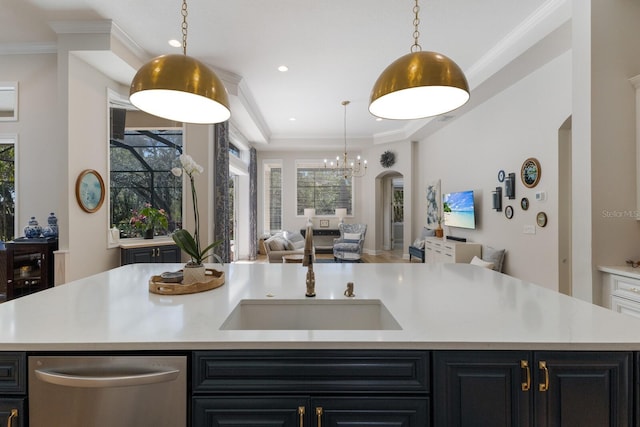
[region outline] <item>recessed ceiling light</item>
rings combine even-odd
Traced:
[[[296,121],[296,118],[295,117],[291,117],[290,116],[289,121]]]
[[[278,67],[278,71],[283,72],[284,72],[288,71],[288,67],[285,65],[281,65]]]
[[[182,47],[182,42],[179,42],[181,41],[174,39],[172,39],[168,41],[168,43],[170,46],[178,48],[178,47]]]

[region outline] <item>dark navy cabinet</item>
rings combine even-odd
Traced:
[[[26,354],[19,352],[2,352],[0,355],[0,425],[11,427],[27,427],[26,370]]]
[[[178,246],[173,244],[167,245],[153,245],[141,247],[129,248],[121,248],[121,265],[140,263],[177,263],[181,262],[181,252]]]
[[[633,394],[632,379],[633,367],[632,352],[593,352],[461,351],[434,351],[433,367],[434,371],[434,424],[440,427],[478,425],[505,426],[575,426],[624,427],[633,425]]]
[[[290,426],[356,426],[373,425],[381,427],[424,427],[430,425],[430,392],[429,353],[420,351],[345,351],[321,350],[311,351],[238,351],[195,352],[193,359],[193,379],[192,417],[194,426],[263,426],[267,425]]]

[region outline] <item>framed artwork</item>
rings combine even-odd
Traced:
[[[100,209],[104,201],[105,195],[105,187],[103,179],[98,172],[92,169],[87,169],[80,173],[76,181],[76,194],[77,202],[83,210],[89,213],[93,213]]]
[[[540,179],[541,175],[541,168],[540,164],[538,160],[534,158],[527,158],[523,163],[521,170],[521,179],[523,183],[526,187],[531,188],[535,187],[538,183]]]
[[[512,219],[513,217],[514,211],[512,206],[510,205],[505,207],[505,215],[507,219]]]
[[[320,220],[320,227],[323,228],[328,228],[329,226],[330,221],[325,219],[326,220]]]
[[[440,179],[427,185],[426,193],[427,211],[427,215],[426,222],[427,228],[434,229],[438,228],[440,216],[440,199],[441,201]]]
[[[541,227],[545,227],[547,224],[547,216],[545,212],[540,212],[536,215],[536,219],[537,225]]]

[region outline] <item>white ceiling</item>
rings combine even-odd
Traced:
[[[250,120],[258,124],[257,129],[242,131],[259,148],[297,147],[301,149],[326,143],[327,147],[339,146],[343,133],[343,99],[352,101],[347,113],[347,132],[349,141],[369,144],[411,137],[431,121],[377,121],[368,112],[368,99],[371,88],[381,71],[395,59],[409,52],[413,41],[413,0],[188,0],[188,54],[207,63],[216,69],[240,77],[244,98],[237,100],[248,110],[238,112],[235,118],[240,129]],[[518,55],[568,19],[566,0],[420,0],[420,43],[423,49],[443,53],[457,62],[466,73],[471,85],[473,102],[475,89]],[[148,55],[143,61],[160,54],[181,52],[167,44],[169,39],[181,39],[181,0],[0,0],[0,52],[10,46],[56,43],[56,35],[48,22],[55,21],[110,19]],[[286,73],[278,72],[277,67],[284,64],[290,68]]]

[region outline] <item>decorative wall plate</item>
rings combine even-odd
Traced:
[[[536,215],[536,219],[537,225],[541,227],[545,227],[547,224],[547,216],[545,212],[540,212]]]
[[[505,207],[505,215],[507,219],[512,219],[514,212],[513,207],[510,205],[509,205]]]
[[[90,169],[88,169],[81,172],[76,181],[76,194],[77,202],[83,210],[89,213],[93,213],[100,209],[104,201],[105,195],[105,187],[103,179],[97,171]]]
[[[525,197],[521,199],[521,208],[524,210],[528,210],[529,206],[529,203],[528,198]]]
[[[395,155],[393,152],[389,151],[385,151],[385,152],[381,154],[380,161],[381,166],[388,168],[394,165],[395,163]]]
[[[505,172],[504,170],[500,170],[498,173],[498,181],[500,182],[504,182],[505,176]]]
[[[541,175],[541,168],[540,164],[538,160],[534,158],[527,158],[523,163],[521,170],[521,179],[523,183],[526,187],[531,188],[535,187],[538,183],[540,179]]]

